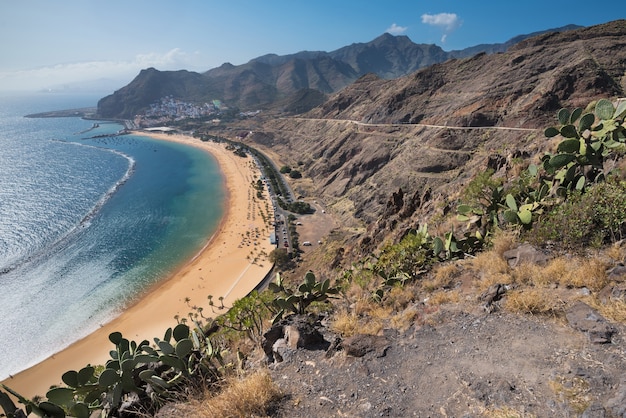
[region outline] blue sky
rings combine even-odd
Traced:
[[[205,71],[227,62],[237,65],[266,53],[287,54],[305,50],[331,51],[350,44],[368,42],[385,32],[407,36],[415,43],[434,43],[446,50],[460,49],[482,43],[504,42],[514,36],[571,24],[587,26],[626,18],[626,9],[622,7],[596,5],[587,1],[535,0],[351,0],[317,1],[283,0],[179,0],[173,1],[151,0],[0,0],[0,91],[54,88],[88,80],[109,79],[108,85],[118,88],[128,83],[142,68],[153,67],[162,70],[188,69],[194,71]]]

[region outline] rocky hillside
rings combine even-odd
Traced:
[[[516,158],[538,158],[555,145],[544,139],[543,128],[556,123],[555,113],[559,108],[585,106],[594,99],[624,97],[626,88],[626,21],[620,20],[602,25],[568,32],[542,35],[520,42],[505,53],[489,55],[484,54],[434,65],[407,76],[388,81],[370,73],[334,95],[321,106],[300,117],[285,118],[248,127],[255,132],[246,138],[286,165],[298,166],[313,182],[295,185],[305,197],[308,193],[322,197],[347,224],[368,226],[361,244],[375,243],[390,233],[399,234],[439,214],[447,213],[461,190],[475,174],[489,168],[496,170],[515,164]],[[363,251],[372,249],[364,244]]]
[[[301,106],[290,107],[284,102],[294,95],[302,95],[302,90],[314,90],[323,94],[333,93],[343,88],[365,74],[373,73],[382,78],[389,79],[409,74],[419,69],[454,58],[465,57],[483,52],[492,53],[501,52],[531,35],[520,35],[505,43],[480,45],[461,50],[447,52],[432,44],[415,44],[407,36],[394,36],[386,33],[367,43],[356,43],[331,52],[317,51],[304,51],[293,54],[281,56],[270,54],[253,59],[246,64],[235,66],[228,63],[201,74],[184,71],[158,71],[152,68],[143,71],[128,85],[101,100],[97,106],[100,117],[129,119],[161,97],[171,95],[184,101],[197,102],[219,99],[230,105],[246,110],[275,107],[292,112],[304,111]],[[325,97],[321,95],[317,101],[307,101],[307,110],[323,102]],[[576,27],[571,25],[548,31],[563,31]]]

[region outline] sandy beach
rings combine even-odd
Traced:
[[[271,266],[267,256],[275,248],[269,241],[270,231],[264,219],[271,219],[271,205],[265,204],[270,200],[258,200],[252,185],[253,179],[260,175],[251,158],[242,158],[225,149],[225,145],[202,141],[189,136],[152,133],[144,134],[153,138],[179,142],[204,149],[216,159],[224,179],[227,195],[224,218],[219,228],[199,254],[164,281],[122,312],[117,318],[104,325],[88,336],[78,341],[35,366],[1,382],[28,398],[38,395],[45,395],[50,386],[61,383],[61,375],[68,370],[78,370],[88,364],[96,365],[105,363],[113,346],[108,340],[110,332],[119,331],[128,339],[139,341],[156,337],[162,338],[166,329],[176,325],[175,317],[187,317],[191,306],[203,306],[205,314],[210,311],[207,296],[212,294],[215,305],[221,305],[217,298],[222,297],[225,307],[249,293],[269,273]]]

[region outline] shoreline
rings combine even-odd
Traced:
[[[68,370],[78,370],[88,364],[96,365],[105,363],[113,346],[108,339],[110,332],[119,331],[127,338],[139,342],[145,339],[150,341],[155,337],[161,338],[167,328],[177,325],[175,317],[186,318],[194,306],[209,307],[207,296],[222,297],[225,307],[252,291],[271,271],[272,266],[266,256],[276,247],[269,243],[270,232],[261,214],[263,201],[258,201],[252,191],[252,179],[260,174],[250,158],[242,158],[225,149],[225,145],[200,140],[186,135],[134,132],[131,134],[144,136],[157,140],[168,140],[199,148],[207,152],[217,161],[225,189],[224,214],[215,231],[203,247],[169,277],[165,278],[128,306],[115,318],[81,339],[43,361],[0,382],[28,398],[38,395],[45,395],[51,385],[61,384],[61,375]],[[214,314],[218,315],[226,311],[216,309]],[[250,261],[251,255],[255,255],[254,260]]]

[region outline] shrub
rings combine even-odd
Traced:
[[[290,177],[294,179],[297,179],[302,178],[302,175],[300,171],[298,170],[291,170],[289,174]]]
[[[236,300],[227,312],[216,319],[217,324],[222,327],[241,333],[251,340],[252,342],[260,344],[262,336],[265,330],[265,319],[270,317],[271,312],[269,308],[272,301],[272,295],[269,291],[260,293],[255,290],[248,295],[240,299]]]
[[[276,282],[270,282],[268,286],[269,290],[279,295],[273,299],[272,305],[276,308],[277,312],[273,320],[274,323],[283,318],[285,314],[291,314],[304,315],[311,304],[317,302],[326,302],[331,297],[339,292],[338,288],[330,285],[330,278],[318,283],[313,272],[309,271],[304,275],[304,280],[296,290],[285,286],[280,274],[276,273]]]
[[[427,237],[424,233],[419,232],[407,234],[398,244],[388,244],[382,250],[378,260],[373,269],[380,274],[384,278],[400,277],[404,276],[410,279],[415,279],[424,265],[428,261],[429,253],[429,249],[427,245]]]
[[[282,248],[276,248],[270,253],[269,258],[270,262],[274,263],[278,269],[287,270],[293,267],[293,262],[289,253],[286,249]]]
[[[309,203],[300,201],[293,202],[289,203],[285,203],[281,200],[279,200],[279,203],[282,202],[281,207],[289,211],[299,214],[307,214],[314,213],[314,209]]]
[[[567,249],[580,249],[590,245],[597,247],[610,242],[616,242],[622,239],[626,230],[626,206],[622,203],[626,201],[626,182],[612,178],[605,182],[596,184],[588,188],[586,193],[572,192],[566,202],[556,207],[546,216],[540,220],[528,236],[530,240],[540,244],[550,241],[558,242]]]

